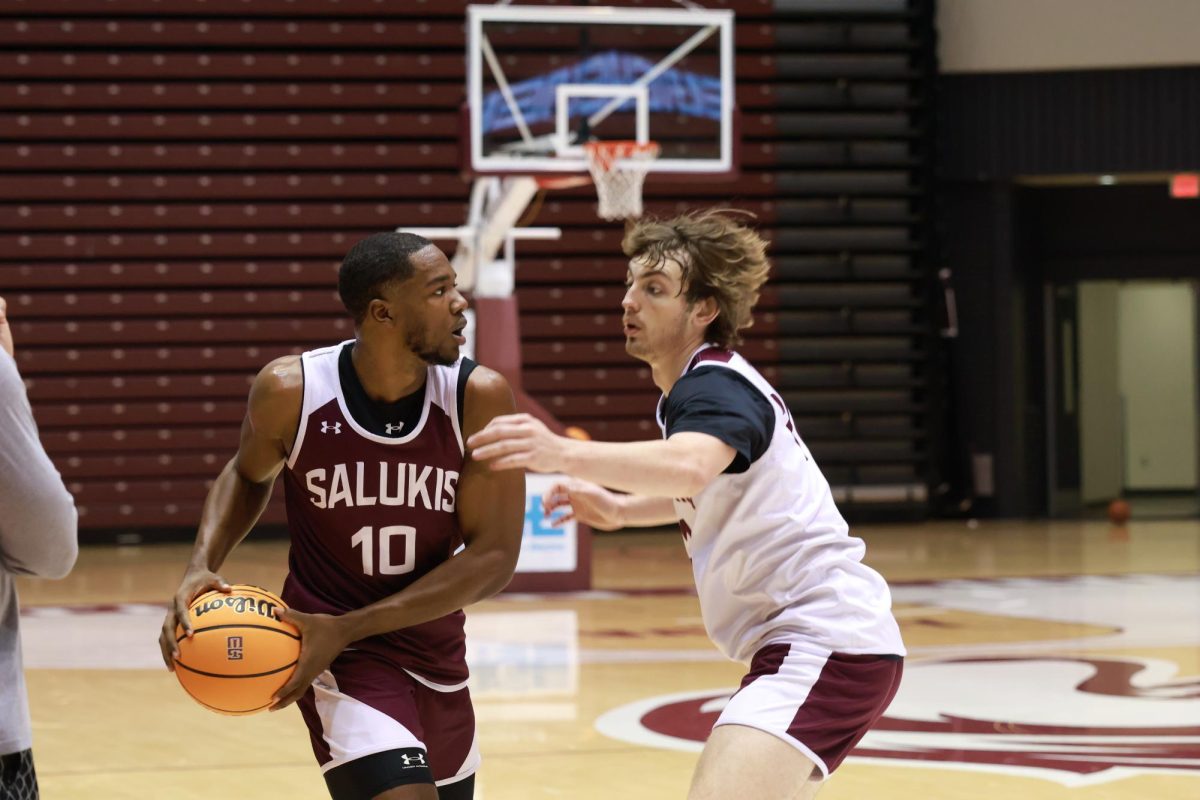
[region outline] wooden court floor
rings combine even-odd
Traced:
[[[903,687],[882,725],[869,735],[821,794],[822,799],[919,798],[1130,800],[1200,799],[1200,521],[1159,521],[1114,528],[1105,523],[985,523],[974,530],[959,522],[858,529],[868,543],[868,561],[892,582],[895,606],[910,651]],[[720,657],[703,634],[686,558],[676,533],[602,534],[596,541],[595,591],[570,595],[504,596],[469,610],[470,661],[484,760],[476,796],[482,800],[550,798],[683,798],[702,738],[743,671]],[[45,798],[283,798],[305,800],[327,797],[297,711],[230,719],[207,712],[189,700],[159,662],[155,640],[163,603],[178,581],[188,547],[86,547],[72,576],[60,582],[22,581],[23,626],[38,766]],[[285,543],[251,541],[235,552],[224,577],[279,589],[284,572]]]

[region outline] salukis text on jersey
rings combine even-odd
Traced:
[[[316,508],[329,509],[337,507],[392,506],[404,506],[451,513],[455,511],[456,489],[460,473],[456,471],[409,463],[379,461],[377,467],[360,461],[349,464],[335,464],[332,469],[316,468],[308,470],[304,477],[310,500]]]

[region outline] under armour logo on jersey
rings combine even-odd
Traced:
[[[391,435],[394,433],[400,433],[403,429],[403,425],[399,424],[393,425],[389,423],[385,425],[387,435]]]
[[[403,761],[405,767],[422,767],[427,766],[425,759],[425,755],[422,753],[417,753],[412,755],[401,753],[400,757]]]
[[[340,434],[341,430],[341,422],[335,422],[331,423],[327,421],[322,421],[321,426],[321,433],[328,433],[332,431],[335,434]]]

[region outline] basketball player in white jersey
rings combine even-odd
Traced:
[[[196,595],[209,589],[230,590],[216,571],[264,511],[277,475],[283,474],[290,536],[289,573],[281,595],[290,608],[280,615],[301,629],[301,652],[295,673],[279,691],[272,711],[297,701],[333,800],[471,800],[479,757],[468,681],[462,608],[496,593],[510,581],[519,552],[525,502],[523,474],[493,472],[466,457],[463,441],[495,417],[515,411],[513,395],[502,376],[459,356],[467,303],[455,286],[455,274],[444,254],[427,240],[410,234],[382,233],[363,239],[348,253],[339,270],[338,292],[355,322],[355,340],[270,362],[254,380],[237,453],[217,478],[206,501],[192,558],[163,625],[159,643],[168,669],[177,668],[176,623],[188,628],[187,606]]]
[[[692,564],[704,622],[711,639],[728,657],[749,664],[749,671],[717,721],[698,763],[688,798],[697,800],[809,798],[886,709],[898,687],[905,653],[884,579],[862,563],[864,543],[851,535],[832,498],[829,486],[803,442],[779,393],[732,347],[738,343],[769,271],[765,243],[757,234],[720,212],[706,210],[664,221],[641,221],[628,230],[622,247],[630,258],[623,315],[627,352],[651,365],[653,380],[662,392],[657,415],[664,439],[629,443],[588,442],[556,436],[529,415],[501,416],[467,441],[472,456],[499,470],[521,468],[575,476],[548,493],[546,506],[600,529],[679,523]]]

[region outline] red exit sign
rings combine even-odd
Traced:
[[[1190,173],[1172,175],[1170,186],[1171,197],[1179,199],[1193,199],[1200,198],[1200,174]]]

